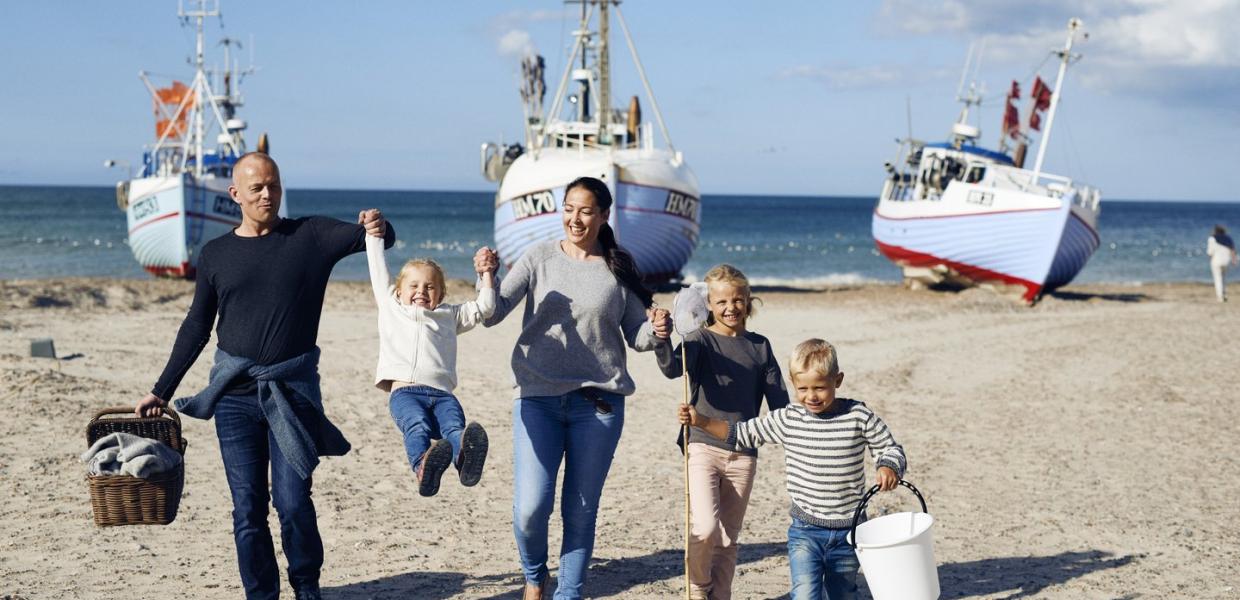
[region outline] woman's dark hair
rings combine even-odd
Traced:
[[[631,255],[617,244],[614,232],[608,223],[604,222],[599,230],[598,239],[603,251],[603,257],[609,269],[618,281],[633,292],[647,309],[653,305],[653,293],[646,287]],[[569,183],[565,190],[566,200],[569,192],[576,188],[582,188],[591,193],[600,209],[605,211],[610,209],[613,203],[612,195],[605,183],[594,177],[580,177]]]
[[[1227,233],[1226,228],[1221,225],[1215,224],[1212,236],[1216,242],[1235,251],[1235,242]]]

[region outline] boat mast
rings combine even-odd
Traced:
[[[186,11],[183,3],[179,4],[178,16],[184,18],[193,17],[196,22],[196,52],[195,61],[196,73],[194,85],[195,105],[193,109],[194,125],[194,138],[193,143],[195,155],[195,165],[194,174],[198,179],[204,176],[203,158],[204,154],[203,141],[205,134],[205,125],[203,117],[203,108],[205,84],[204,61],[204,21],[206,17],[218,16],[220,14],[218,0],[214,4],[212,8],[208,9],[208,0],[196,0],[197,9]]]
[[[605,145],[611,145],[610,123],[611,119],[610,92],[609,45],[609,5],[613,0],[600,0],[599,29],[598,57],[599,83],[598,97],[600,109],[598,120],[599,126],[599,143]]]
[[[1061,88],[1067,67],[1069,63],[1079,59],[1079,55],[1073,56],[1071,52],[1077,30],[1083,26],[1082,20],[1073,17],[1068,24],[1069,31],[1064,48],[1056,53],[1061,59],[1055,86],[1052,92],[1052,96],[1047,116],[1046,128],[1041,137],[1039,148],[1035,163],[1032,181],[1035,185],[1039,179],[1043,163],[1044,157],[1061,93]]]
[[[587,10],[587,2],[583,0],[582,5],[582,12],[581,31],[585,33],[587,37],[582,38],[581,67],[579,67],[584,71],[589,69],[589,38],[590,34],[589,25],[590,14]],[[590,103],[592,80],[588,80],[583,83],[577,113],[577,120],[584,122],[589,118],[590,112]]]
[[[981,61],[985,46],[985,39],[975,53],[975,43],[970,43],[957,92],[957,101],[964,105],[956,123],[967,124],[971,106],[981,106],[983,92],[977,84],[977,77],[980,70]],[[967,94],[965,90],[965,81],[968,81]],[[969,73],[972,67],[973,72],[971,79]]]
[[[952,146],[958,149],[965,144],[972,142],[980,136],[980,129],[968,123],[969,116],[972,106],[981,106],[984,89],[977,82],[977,73],[980,68],[982,52],[985,46],[984,41],[981,46],[975,49],[975,44],[970,44],[957,93],[957,101],[963,104],[962,109],[957,121],[951,126]],[[965,80],[970,81],[965,92]],[[970,79],[969,72],[972,67],[973,73]]]

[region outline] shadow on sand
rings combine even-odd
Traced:
[[[323,595],[327,600],[378,600],[416,598],[423,600],[444,600],[466,594],[474,596],[499,586],[509,590],[485,596],[486,600],[521,600],[524,579],[518,574],[494,575],[475,577],[461,573],[443,572],[418,572],[404,574],[332,588],[324,588]],[[586,585],[589,597],[620,595],[636,586],[682,577],[682,549],[669,549],[638,557],[592,560]],[[738,554],[738,563],[743,564],[761,561],[769,557],[786,555],[786,543],[742,544]]]
[[[1010,557],[944,564],[938,568],[943,598],[969,598],[989,596],[1010,600],[1033,597],[1045,589],[1094,572],[1123,567],[1139,559],[1141,555],[1116,556],[1107,552],[1093,550],[1045,556]],[[474,594],[499,587],[509,590],[486,596],[486,600],[520,600],[523,579],[516,574],[475,577],[461,573],[443,572],[419,572],[403,574],[324,590],[324,597],[333,600],[376,600],[414,598],[425,600],[445,600],[464,594]],[[596,559],[591,563],[586,589],[591,597],[620,595],[634,587],[681,577],[682,553],[679,549],[661,551],[643,556],[617,559]],[[738,556],[740,565],[786,554],[786,544],[782,543],[743,544]],[[860,598],[869,599],[868,591],[863,583]],[[789,599],[788,594],[770,596],[771,600]]]
[[[1155,300],[1155,298],[1146,294],[1138,293],[1097,293],[1077,292],[1058,290],[1048,294],[1049,296],[1062,301],[1096,301],[1094,300],[1113,302],[1131,303],[1144,302]]]
[[[1030,597],[1045,589],[1094,572],[1123,567],[1139,559],[1141,555],[1116,556],[1112,553],[1095,550],[1075,552],[1066,552],[1050,556],[1008,557],[942,565],[939,570],[941,587],[944,598],[964,598],[999,594],[1005,592],[1011,592],[1001,598],[1008,600]]]
[[[941,598],[995,597],[1004,600],[1015,600],[1036,595],[1045,589],[1094,572],[1122,567],[1140,558],[1140,555],[1115,556],[1106,552],[1093,550],[1080,552],[1067,552],[1050,556],[1008,557],[939,565]],[[860,598],[867,600],[871,598],[866,587],[862,584]],[[1116,600],[1127,600],[1137,596],[1119,596]],[[775,597],[779,600],[788,600],[789,594]]]

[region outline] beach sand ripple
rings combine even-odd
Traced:
[[[815,335],[837,343],[846,377],[841,394],[863,400],[882,414],[906,448],[912,467],[907,477],[923,491],[937,521],[934,532],[944,598],[1240,598],[1240,470],[1236,333],[1240,331],[1240,304],[1216,304],[1207,285],[1074,286],[1027,309],[981,289],[952,294],[905,290],[893,285],[857,285],[818,291],[768,290],[752,329],[770,337],[782,361],[796,342]],[[0,526],[0,598],[235,598],[241,595],[234,557],[229,501],[212,423],[186,418],[186,490],[177,521],[168,527],[94,527],[80,454],[87,420],[100,408],[133,404],[157,378],[192,295],[192,284],[178,281],[67,279],[0,282]],[[370,385],[378,349],[373,302],[364,283],[332,283],[319,330],[326,411],[355,445],[349,456],[326,460],[315,474],[315,500],[328,557],[322,583],[330,598],[515,598],[520,581],[511,529],[511,397],[508,361],[518,330],[519,314],[494,329],[473,331],[461,337],[459,395],[468,415],[489,430],[493,448],[481,485],[464,489],[450,475],[437,498],[419,498],[384,396]],[[650,354],[629,357],[639,391],[627,402],[625,430],[604,495],[587,593],[600,598],[672,598],[681,592],[682,489],[674,412],[682,384],[661,377]],[[779,448],[764,449],[745,526],[735,589],[737,598],[782,598],[787,589],[786,534],[788,519]],[[29,357],[29,341],[53,337],[62,361]],[[874,501],[875,511],[905,510],[915,502],[905,494],[887,494]],[[185,377],[182,394],[204,385],[210,362],[206,356]],[[448,290],[453,301],[472,297],[472,284],[457,281]],[[559,548],[559,519],[554,516],[550,547]]]

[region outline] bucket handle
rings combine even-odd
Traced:
[[[857,527],[868,503],[872,498],[876,494],[880,491],[880,485],[873,485],[864,495],[855,512],[849,534],[846,539],[849,545],[856,549],[855,535]],[[909,482],[902,479],[898,481],[898,485],[906,487],[914,493],[919,501],[923,513],[928,513],[928,509],[924,498],[918,489]]]

